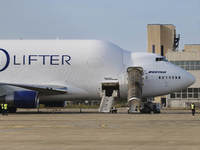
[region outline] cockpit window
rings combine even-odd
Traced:
[[[156,61],[164,61],[168,62],[168,60],[166,58],[162,57],[158,57],[157,56]]]

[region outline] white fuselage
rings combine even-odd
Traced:
[[[67,94],[48,95],[43,93],[39,94],[40,101],[58,101],[82,99],[100,99],[100,93],[102,89],[102,83],[119,83],[119,99],[127,99],[127,67],[142,67],[144,71],[143,79],[142,96],[145,97],[152,97],[166,94],[186,88],[195,82],[195,78],[191,74],[180,68],[162,59],[163,57],[157,54],[143,53],[135,53],[126,51],[111,43],[97,40],[0,40],[0,83],[7,83],[35,85],[41,86],[44,85],[55,85],[67,87]],[[21,89],[9,86],[10,87],[0,86],[0,96],[16,90],[21,90]],[[155,60],[159,57],[158,61]]]

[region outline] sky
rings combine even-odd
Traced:
[[[137,52],[147,52],[147,24],[173,24],[176,28],[176,33],[181,35],[179,50],[184,49],[184,44],[200,44],[200,0],[0,0],[0,39],[57,39],[55,38],[64,39],[96,39],[111,42],[126,50]]]

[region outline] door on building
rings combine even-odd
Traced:
[[[161,103],[163,107],[166,107],[166,98],[161,98]]]

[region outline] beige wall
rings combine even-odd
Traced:
[[[168,50],[172,50],[173,48],[174,41],[174,37],[176,33],[176,29],[174,25],[164,25],[156,24],[154,25],[147,25],[147,51],[150,53],[152,53],[152,45],[155,45],[155,53],[161,55],[161,45],[163,45],[164,49],[164,57]]]
[[[185,51],[200,51],[200,44],[195,44],[193,45],[185,45]]]
[[[167,56],[167,60],[170,61],[179,61],[184,60],[182,61],[196,60],[200,60],[200,51],[194,52],[190,52],[192,51],[186,52],[187,51],[183,52],[175,52],[169,51],[171,52],[168,52],[166,56]]]
[[[149,53],[152,53],[152,45],[155,45],[155,53],[160,54],[161,37],[161,26],[159,25],[148,25],[147,28],[147,48]]]
[[[176,33],[176,31],[175,26],[171,25],[162,25],[161,28],[162,33],[160,34],[162,35],[161,38],[161,45],[164,45],[164,52],[165,56],[168,50],[172,50],[173,48],[174,41],[174,37]]]

